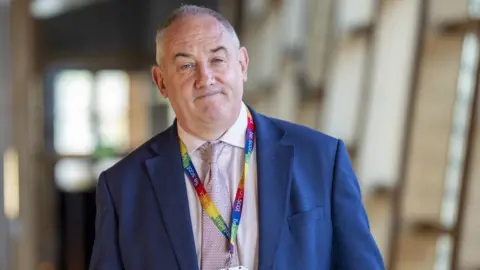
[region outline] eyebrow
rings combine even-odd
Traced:
[[[212,53],[215,53],[223,50],[226,54],[227,53],[227,49],[223,46],[219,46],[211,50]]]
[[[181,57],[188,58],[193,58],[193,55],[192,55],[188,53],[183,52],[179,52],[174,55],[173,60],[174,62],[177,58]],[[215,48],[210,50],[210,52],[215,53],[219,52],[220,51],[224,51],[226,53],[228,52],[226,48],[223,46],[219,46]]]
[[[177,58],[182,57],[188,58],[192,58],[194,57],[190,54],[182,52],[178,52],[180,53],[176,53],[173,58],[173,60],[174,62]]]

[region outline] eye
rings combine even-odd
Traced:
[[[214,58],[213,57],[212,62],[216,63],[220,63],[224,62],[224,59],[220,58]]]
[[[189,69],[193,67],[193,64],[189,63],[183,65],[179,68],[182,70],[184,70]]]

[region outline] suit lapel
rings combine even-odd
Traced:
[[[281,232],[284,226],[287,213],[287,205],[290,191],[291,179],[291,165],[293,158],[293,147],[283,143],[282,139],[284,135],[284,131],[266,117],[253,113],[256,129],[256,141],[258,180],[259,226],[259,269],[272,269],[275,259],[277,248],[277,244],[281,236]]]
[[[293,157],[293,147],[283,142],[284,131],[269,119],[256,113],[250,108],[254,119],[256,130],[256,142],[257,161],[259,228],[259,269],[271,269],[274,263],[279,239],[286,220],[291,181],[291,168]],[[181,269],[198,269],[198,264],[196,254],[183,169],[181,161],[176,128],[176,122],[157,141],[152,143],[152,149],[159,155],[146,161],[147,170],[155,193],[162,217],[179,265]]]
[[[159,139],[152,143],[152,149],[159,155],[146,161],[146,165],[155,194],[160,211],[163,220],[178,262],[180,269],[198,269],[198,265],[192,228],[187,194],[177,135],[176,124],[174,123]]]

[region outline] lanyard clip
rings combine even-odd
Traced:
[[[231,250],[229,253],[229,257],[227,262],[227,266],[229,269],[232,265],[232,258],[233,256]]]

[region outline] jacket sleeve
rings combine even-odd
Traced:
[[[332,211],[333,233],[333,250],[332,255],[333,269],[344,270],[376,270],[385,269],[384,263],[380,252],[370,230],[368,218],[362,202],[360,188],[349,158],[347,150],[343,142],[339,140],[337,146],[334,168],[334,173],[332,187]]]
[[[122,265],[118,242],[118,226],[117,215],[115,211],[106,180],[105,172],[102,172],[99,178],[96,194],[96,210],[95,233],[95,237],[90,264],[89,269],[92,270],[120,270],[125,268]]]

